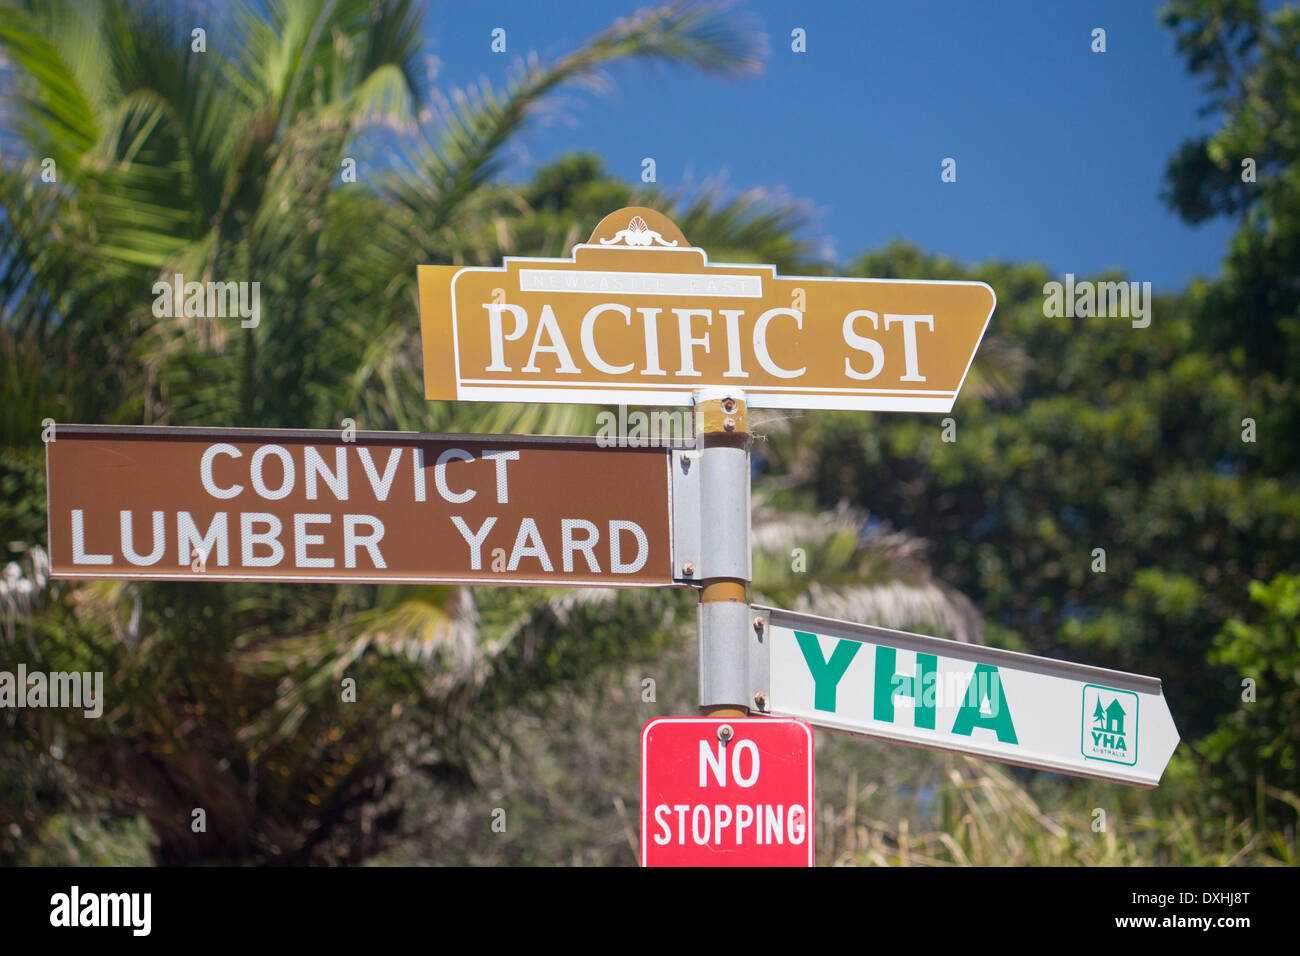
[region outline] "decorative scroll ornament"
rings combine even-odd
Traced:
[[[660,233],[651,229],[640,215],[636,215],[630,221],[627,228],[618,232],[612,239],[600,239],[601,244],[605,245],[617,243],[621,241],[632,247],[648,247],[657,244],[668,247],[678,246],[677,240],[667,241]]]

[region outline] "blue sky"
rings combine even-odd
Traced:
[[[769,39],[764,72],[747,80],[723,80],[683,67],[628,63],[607,71],[614,88],[604,96],[572,91],[559,118],[531,127],[504,176],[522,180],[539,164],[575,149],[599,153],[612,175],[639,182],[642,157],[655,157],[659,185],[671,191],[719,183],[730,193],[763,186],[808,202],[815,213],[807,237],[821,241],[837,263],[897,237],[970,264],[995,259],[1039,261],[1054,273],[1084,275],[1114,267],[1165,292],[1181,287],[1194,275],[1216,275],[1233,225],[1223,220],[1192,228],[1182,223],[1158,201],[1165,161],[1183,139],[1213,128],[1214,118],[1197,117],[1203,94],[1176,54],[1173,35],[1158,24],[1157,6],[1128,0],[1082,4],[1029,0],[866,2],[739,0],[732,9]],[[436,84],[443,92],[484,78],[501,87],[512,64],[531,51],[550,62],[642,4],[617,0],[495,0],[489,3],[431,4],[425,15],[426,49],[438,58]],[[506,29],[507,54],[491,53],[491,30]],[[1092,28],[1106,29],[1106,53],[1090,52]],[[941,161],[957,160],[957,183],[941,183]],[[806,30],[807,53],[791,52],[793,28]]]

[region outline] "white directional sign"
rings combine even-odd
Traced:
[[[766,714],[799,717],[816,726],[935,749],[966,753],[1030,767],[1154,788],[1180,739],[1158,679],[948,640],[756,606],[753,613],[764,618],[770,680]]]

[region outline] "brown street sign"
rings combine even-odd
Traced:
[[[457,400],[666,405],[690,404],[694,392],[707,386],[743,389],[751,407],[950,412],[995,307],[995,293],[986,283],[778,276],[773,265],[713,264],[668,218],[648,208],[630,207],[608,215],[568,259],[506,258],[502,267],[418,266],[426,397],[432,400]]]
[[[183,579],[617,586],[671,585],[670,448],[601,448],[594,439],[373,432],[316,431],[59,425],[47,446],[48,530],[53,577]]]

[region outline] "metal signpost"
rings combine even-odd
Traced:
[[[47,448],[49,548],[54,577],[445,583],[698,588],[699,702],[704,717],[652,720],[643,730],[642,862],[647,865],[716,862],[768,865],[812,862],[812,731],[807,725],[1153,788],[1179,740],[1157,679],[750,605],[750,408],[785,408],[949,412],[996,306],[993,290],[983,283],[778,276],[772,266],[712,263],[665,215],[633,206],[607,216],[568,259],[506,258],[500,268],[421,266],[417,270],[427,399],[694,406],[696,446],[604,447],[594,439],[335,431],[59,426]]]

